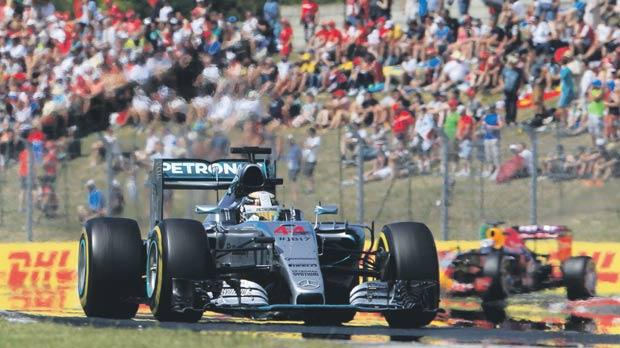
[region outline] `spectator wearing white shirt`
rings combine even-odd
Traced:
[[[200,76],[198,77],[209,83],[216,84],[221,77],[220,71],[217,65],[208,63],[210,64],[206,64]],[[209,61],[210,60],[210,56],[205,57],[209,57]]]
[[[19,59],[24,57],[27,53],[25,46],[21,44],[21,39],[18,37],[14,38],[13,39],[13,45],[9,52],[9,55],[14,59]]]
[[[167,128],[165,128],[162,140],[164,148],[163,151],[165,158],[172,158],[173,156],[173,151],[176,145],[177,141],[177,137]]]
[[[547,21],[551,21],[555,20],[559,4],[559,1],[553,0],[536,0],[536,16],[543,19]]]
[[[527,150],[526,144],[522,142],[518,144],[518,155],[523,158],[525,163],[527,167],[527,170],[529,175],[533,175],[535,168],[535,164],[533,160],[533,156],[532,152],[528,149]]]
[[[587,0],[586,3],[585,10],[583,18],[586,23],[595,28],[601,21],[601,6],[604,0]]]
[[[283,57],[281,61],[276,64],[278,72],[278,80],[281,81],[285,81],[288,79],[291,66],[290,61],[289,63],[287,57]]]
[[[521,20],[525,19],[526,13],[526,8],[522,0],[515,0],[517,1],[513,1],[511,5],[511,9],[513,13],[515,18]]]
[[[46,18],[51,15],[53,15],[56,10],[54,5],[52,1],[38,1],[34,4],[34,9],[36,16],[38,19],[42,19]]]
[[[173,9],[169,2],[170,1],[165,1],[164,4],[160,10],[159,13],[158,21],[164,23],[168,21],[171,16],[173,12]]]
[[[147,138],[145,148],[145,152],[147,156],[149,156],[156,152],[156,144],[161,141],[160,137],[156,132],[154,128],[151,128],[149,132],[149,136]]]
[[[214,102],[213,108],[208,115],[208,117],[214,120],[224,120],[231,116],[234,109],[233,100],[230,96],[225,94],[217,98]]]
[[[318,159],[318,151],[320,147],[321,143],[321,138],[317,133],[315,128],[308,128],[308,136],[305,141],[303,147],[303,153],[304,165],[303,172],[304,176],[308,179],[308,192],[312,194],[315,190],[314,172]]]
[[[548,53],[550,48],[549,43],[551,36],[551,29],[547,21],[545,20],[538,21],[538,19],[534,18],[532,37],[532,41],[537,53],[540,54]]]
[[[469,67],[463,60],[464,58],[460,51],[455,51],[450,56],[451,60],[446,63],[442,70],[441,75],[433,85],[431,89],[435,91],[440,90],[438,89],[444,90],[452,86],[457,85],[465,81],[465,77],[466,77],[469,71]]]
[[[598,75],[600,71],[600,67],[601,63],[600,61],[593,61],[588,63],[587,67],[582,76],[580,81],[579,90],[579,98],[581,106],[585,109],[588,101],[587,94],[589,88],[594,80],[599,79]]]
[[[130,117],[133,117],[135,122],[139,123],[140,125],[145,126],[150,122],[150,109],[152,102],[142,89],[137,89],[133,98],[129,112]]]
[[[18,97],[17,102],[14,113],[15,120],[17,123],[16,128],[21,131],[29,129],[32,127],[32,114],[30,106],[28,102],[28,98],[26,94],[22,92]]]
[[[250,11],[246,11],[245,14],[245,20],[242,24],[241,27],[241,31],[243,35],[248,38],[253,38],[256,33],[258,26],[258,20],[254,14]]]
[[[322,105],[316,102],[315,97],[312,93],[306,93],[305,96],[306,101],[302,106],[300,115],[295,118],[292,122],[292,126],[297,128],[303,125],[308,124],[312,124],[315,122],[316,116]]]

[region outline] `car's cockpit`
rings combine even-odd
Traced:
[[[240,222],[251,221],[278,221],[280,218],[280,207],[277,202],[274,194],[266,191],[257,191],[249,194],[249,195],[242,198],[239,208],[240,218]]]

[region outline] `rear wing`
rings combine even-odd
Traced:
[[[572,232],[568,227],[560,225],[527,225],[523,226],[516,226],[516,230],[518,231],[519,235],[522,240],[553,239],[557,239],[572,236]]]
[[[156,175],[160,172],[162,185],[163,189],[210,189],[214,190],[223,189],[228,189],[242,167],[251,162],[246,160],[234,159],[224,159],[213,162],[197,159],[159,159],[154,162],[153,174]],[[266,178],[272,177],[268,166],[269,162],[265,160],[255,162],[262,170]]]
[[[223,159],[212,162],[200,159],[155,159],[150,177],[151,194],[150,201],[150,214],[149,218],[151,230],[163,217],[163,196],[164,190],[227,190],[237,179],[237,175],[244,166],[250,163],[258,165],[266,178],[275,180],[276,164],[268,159],[256,159],[254,154],[270,154],[270,149],[254,148],[234,148],[233,153],[247,154],[251,152],[247,159]]]

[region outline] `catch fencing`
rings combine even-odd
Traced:
[[[468,174],[461,173],[465,161],[458,159],[459,148],[438,129],[438,138],[425,156],[430,165],[424,170],[420,153],[405,153],[391,175],[367,180],[375,165],[372,145],[357,146],[352,142],[344,144],[349,137],[348,130],[344,127],[324,133],[314,174],[315,190],[310,190],[309,180],[302,172],[294,183],[289,176],[286,161],[286,133],[280,134],[267,145],[274,148],[273,159],[279,160],[278,175],[285,178],[285,184],[278,189],[278,200],[285,206],[299,208],[311,219],[314,206],[320,202],[338,204],[340,208],[338,218],[352,222],[374,223],[378,227],[393,221],[413,220],[427,223],[438,239],[474,239],[479,237],[480,225],[490,221],[505,221],[511,224],[565,224],[575,229],[577,239],[590,240],[589,232],[609,229],[620,220],[620,205],[614,193],[619,184],[617,179],[595,180],[577,171],[593,171],[592,163],[579,162],[581,157],[596,156],[595,148],[587,136],[566,136],[552,127],[532,132],[524,128],[507,129],[499,145],[503,164],[517,156],[510,145],[519,145],[529,151],[537,171],[521,169],[520,176],[498,183],[497,178],[483,175],[488,167],[482,141],[474,141]],[[58,159],[55,180],[45,181],[44,157],[48,151],[43,144],[22,139],[8,152],[5,146],[0,175],[0,230],[6,231],[4,241],[40,240],[77,238],[81,225],[78,219],[78,206],[87,206],[86,182],[92,178],[108,204],[120,193],[125,201],[121,209],[108,209],[107,213],[136,219],[144,231],[148,230],[149,202],[148,176],[151,159],[144,156],[144,137],[118,137],[102,133],[92,142],[82,142],[82,156],[73,160],[67,145],[74,140],[69,139],[59,145],[55,155]],[[215,203],[220,196],[215,191],[176,191],[166,196],[165,213],[169,216],[202,219],[194,214],[194,205]],[[210,141],[209,137],[197,138],[182,128],[175,135],[179,143],[177,156],[205,158],[203,153],[193,153],[200,143]],[[20,155],[25,150],[28,174],[20,177]],[[303,146],[304,136],[295,132],[295,139]],[[393,144],[388,145],[388,157],[395,152]],[[611,238],[614,231],[606,231]]]
[[[305,196],[310,202],[327,201],[342,205],[341,218],[355,222],[374,222],[378,226],[394,221],[413,220],[428,223],[438,239],[478,239],[481,226],[487,222],[505,221],[510,224],[565,224],[574,229],[577,239],[589,240],[592,232],[602,232],[608,239],[614,236],[613,225],[620,221],[619,201],[613,193],[619,186],[617,177],[597,178],[594,162],[600,148],[591,143],[589,137],[569,135],[552,125],[533,130],[524,125],[506,130],[506,136],[499,143],[501,166],[490,176],[482,139],[474,141],[469,172],[465,174],[460,171],[464,161],[458,157],[459,148],[439,130],[437,139],[430,153],[431,170],[423,173],[418,166],[419,154],[409,154],[397,173],[384,179],[365,182],[363,176],[373,170],[373,160],[360,161],[362,149],[356,148],[357,158],[343,160],[339,152],[332,154],[324,150],[319,160],[316,181],[328,189]],[[511,162],[520,162],[520,169],[511,171]],[[327,142],[324,146],[334,150],[336,144]],[[582,158],[588,152],[591,158]]]

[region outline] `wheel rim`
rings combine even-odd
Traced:
[[[584,282],[585,287],[588,291],[590,295],[594,295],[596,286],[597,278],[594,265],[593,262],[589,261],[586,267],[586,272]]]
[[[84,238],[81,238],[79,246],[78,265],[78,290],[79,296],[83,296],[86,282],[86,244]]]
[[[146,285],[147,295],[149,298],[153,296],[154,291],[157,280],[158,268],[158,251],[157,244],[155,240],[151,240],[148,247],[147,252],[146,275]]]
[[[382,280],[391,280],[394,274],[394,272],[392,268],[394,267],[393,262],[393,260],[390,255],[386,265],[386,269],[383,270],[382,275]],[[384,253],[384,252],[389,254],[389,246],[387,245],[387,241],[383,238],[379,238],[377,244],[376,252],[380,253]]]

